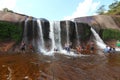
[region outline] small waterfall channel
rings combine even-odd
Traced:
[[[58,49],[56,50],[61,51],[62,50],[61,41],[61,33],[60,22],[58,21],[52,21],[54,22],[50,22],[50,37],[52,44],[51,52],[52,51],[54,51],[54,49]]]
[[[45,46],[43,37],[43,33],[42,29],[41,20],[39,19],[37,19],[38,29],[38,43],[37,41],[38,45],[38,48],[39,52],[44,52],[42,53],[47,52],[45,50]]]
[[[23,40],[26,44],[28,40],[27,39],[27,28],[28,20],[30,19],[26,18],[24,28],[23,36]]]
[[[55,43],[55,48],[59,51],[63,50],[62,49],[61,42],[61,32],[60,21],[55,21],[53,24],[53,30],[54,34],[53,32],[54,36],[53,34]]]
[[[37,24],[39,27],[38,33],[38,37],[39,37],[37,41],[39,50],[39,52],[42,52],[44,54],[48,54],[53,55],[53,54],[56,48],[59,52],[60,51],[62,50],[61,41],[61,33],[60,22],[58,21],[54,21],[50,22],[50,28],[49,37],[51,41],[51,47],[49,51],[46,51],[45,44],[43,36],[43,34],[41,22],[40,20],[37,20]]]
[[[79,36],[78,31],[78,27],[76,22],[74,22],[75,24],[75,28],[77,40],[77,44],[80,45]]]
[[[103,41],[95,30],[91,27],[91,30],[93,34],[95,37],[97,45],[102,49],[103,49],[107,46],[106,45]]]
[[[100,37],[96,31],[91,27],[91,30],[96,39],[96,42],[98,46],[102,49],[103,49],[107,46],[106,45],[102,39]],[[116,51],[120,51],[120,48],[115,48]]]
[[[67,38],[67,42],[66,40],[67,44],[69,44],[70,40],[69,35],[69,23],[70,22],[66,21],[66,26]]]

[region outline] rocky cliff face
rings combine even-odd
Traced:
[[[119,24],[120,20],[120,16],[115,16],[101,15],[98,15],[96,16],[81,17],[73,19],[77,22],[86,23],[88,24],[98,31],[101,29],[109,28],[113,29],[117,29],[120,30],[120,22]]]
[[[21,14],[16,13],[12,12],[14,13],[10,12],[6,12],[0,11],[0,21],[3,22],[7,22],[17,25],[15,26],[19,25],[17,26],[22,26],[23,27],[24,26],[24,22],[25,20],[28,16]],[[1,42],[0,40],[0,45],[1,43],[0,47],[0,51],[5,52],[6,52],[17,43],[13,42],[14,41],[3,41]],[[6,26],[5,25],[5,27],[6,27]]]
[[[27,18],[25,17],[29,17],[28,16],[21,14],[16,13],[6,12],[0,11],[0,21],[4,21],[13,22],[17,23],[15,22],[21,22],[25,20]]]
[[[90,29],[92,27],[99,33],[101,29],[111,28],[112,29],[116,29],[120,30],[120,16],[111,16],[103,15],[100,15],[96,16],[89,16],[85,17],[75,18],[74,21],[60,21],[60,25],[61,33],[60,31],[61,36],[60,34],[61,42],[61,44],[63,47],[66,42],[70,42],[74,43],[71,45],[74,47],[78,44],[78,40],[80,43],[84,42],[88,42],[93,36]],[[5,21],[15,23],[20,23],[23,28],[23,36],[21,37],[25,37],[24,34],[26,32],[27,41],[28,44],[35,40],[35,42],[39,42],[38,41],[38,40],[40,36],[39,36],[40,34],[37,19],[35,18],[20,14],[17,13],[5,12],[0,11],[0,21]],[[51,26],[49,21],[45,19],[42,18],[40,19],[41,23],[43,36],[42,36],[46,47],[51,47],[52,43],[52,42],[49,35],[50,35],[50,26]],[[25,31],[25,26],[27,27]],[[54,33],[53,37],[55,35]],[[38,43],[36,43],[37,46]],[[77,25],[77,30],[76,28]]]

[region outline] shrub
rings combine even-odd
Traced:
[[[0,22],[0,40],[4,41],[5,40],[10,40],[19,41],[21,38],[22,32],[22,28],[19,26],[9,22]]]
[[[111,39],[120,40],[120,31],[115,29],[103,29],[102,32],[102,38],[103,40],[107,40]]]

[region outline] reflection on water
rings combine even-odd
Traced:
[[[28,53],[24,54],[8,54],[0,55],[0,80],[120,80],[120,54],[110,54],[105,56],[93,55],[78,57],[74,57],[57,54],[56,53],[55,57],[51,56],[46,56],[38,54]]]

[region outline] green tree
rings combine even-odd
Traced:
[[[100,14],[100,15],[105,13],[106,9],[105,10],[105,5],[101,5],[97,10],[97,13]]]
[[[115,0],[115,2],[109,5],[110,10],[117,8],[117,7],[119,3],[117,0]]]
[[[97,10],[97,12],[95,12],[101,15],[101,14],[104,14],[104,15],[120,15],[120,1],[117,0],[114,0],[115,1],[108,6],[109,7],[109,10],[106,11],[106,9],[105,9],[105,5],[100,6],[99,9]],[[106,12],[105,11],[106,11]]]
[[[3,11],[6,12],[12,12],[13,14],[13,11],[8,9],[9,8],[3,8]]]
[[[120,15],[120,2],[116,0],[111,4],[109,5],[109,9],[107,13],[105,14],[116,15]]]

